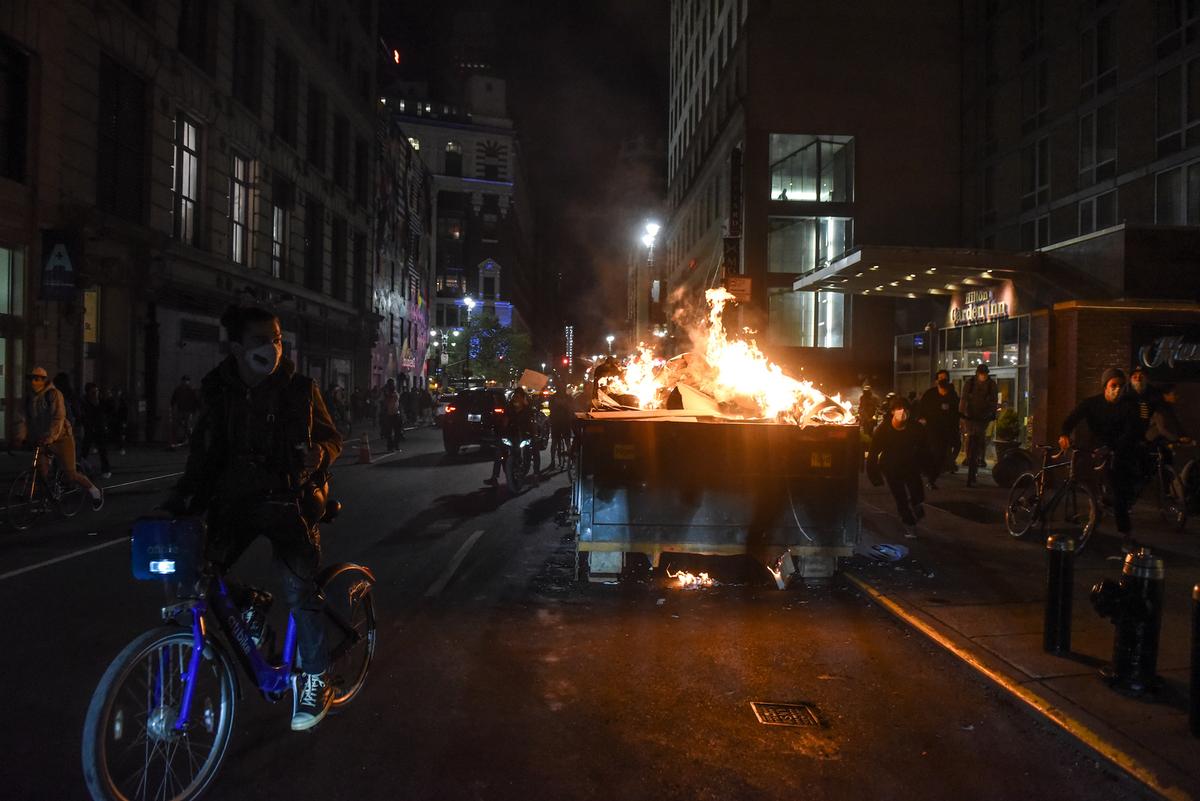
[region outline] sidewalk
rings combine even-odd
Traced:
[[[863,551],[878,543],[904,544],[910,555],[896,563],[882,563],[857,555],[846,569],[847,577],[890,611],[960,657],[1021,700],[1160,793],[1172,799],[1200,798],[1200,742],[1189,734],[1187,713],[1192,585],[1200,580],[1200,519],[1191,521],[1183,534],[1165,529],[1153,500],[1140,501],[1133,514],[1136,540],[1164,558],[1166,567],[1165,609],[1158,665],[1165,686],[1155,697],[1136,699],[1117,694],[1100,679],[1097,670],[1111,658],[1113,625],[1095,613],[1088,599],[1091,586],[1102,578],[1118,578],[1121,567],[1119,543],[1111,515],[1104,515],[1086,551],[1076,559],[1071,654],[1061,658],[1041,651],[1046,575],[1046,550],[1033,531],[1023,541],[1009,537],[1002,519],[1008,491],[995,486],[988,472],[981,471],[981,488],[966,489],[964,472],[939,479],[939,490],[927,491],[927,514],[915,540],[905,540],[889,491],[860,482]]]

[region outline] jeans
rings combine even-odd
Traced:
[[[297,639],[301,668],[307,673],[323,673],[328,665],[321,597],[314,580],[320,567],[320,536],[317,527],[307,522],[294,501],[266,501],[256,499],[230,503],[215,500],[209,514],[208,557],[226,572],[259,534],[266,536],[273,545],[273,563],[282,581],[285,601],[296,622]]]
[[[916,522],[916,510],[923,504],[925,499],[920,472],[915,470],[910,472],[897,474],[885,473],[884,477],[896,503],[897,509],[903,523],[907,526],[913,526]]]
[[[968,433],[967,438],[967,454],[966,459],[968,467],[968,474],[967,479],[968,483],[975,483],[979,464],[984,457],[986,452],[986,440],[985,433]]]
[[[399,440],[404,438],[403,427],[403,417],[399,414],[384,414],[381,420],[381,432],[386,439],[387,445],[389,451],[395,450]]]

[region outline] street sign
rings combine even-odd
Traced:
[[[752,278],[745,276],[732,275],[726,277],[724,283],[725,287],[734,297],[740,303],[747,303],[751,301],[752,282]]]

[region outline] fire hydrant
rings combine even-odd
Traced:
[[[1153,554],[1146,547],[1126,555],[1119,583],[1106,579],[1099,582],[1092,588],[1090,599],[1095,610],[1103,617],[1111,618],[1115,626],[1112,664],[1100,672],[1115,689],[1138,695],[1157,689],[1161,682],[1156,673],[1158,648],[1162,618],[1165,568],[1162,558]]]

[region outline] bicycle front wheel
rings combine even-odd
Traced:
[[[1036,518],[1040,501],[1036,476],[1032,473],[1024,473],[1013,483],[1005,511],[1005,521],[1008,532],[1015,538],[1021,538],[1030,530]]]
[[[323,607],[325,618],[326,641],[330,656],[328,675],[333,692],[333,707],[339,707],[349,703],[363,687],[376,647],[376,620],[371,589],[375,579],[362,567],[348,564],[333,567],[329,576],[320,582],[325,601]]]
[[[148,631],[129,644],[109,666],[94,693],[88,709],[83,733],[82,756],[84,778],[92,797],[98,801],[136,801],[140,799],[171,799],[175,801],[198,798],[215,776],[230,740],[235,710],[236,696],[234,669],[223,649],[206,648],[199,667],[186,726],[176,730],[193,646],[192,631],[174,625]]]
[[[1044,538],[1051,536],[1066,536],[1074,541],[1076,554],[1083,551],[1095,529],[1098,517],[1098,506],[1091,488],[1086,485],[1072,481],[1055,495],[1043,518],[1042,533]]]
[[[1184,529],[1187,519],[1187,501],[1183,482],[1172,466],[1164,465],[1162,471],[1160,490],[1160,512],[1165,522],[1176,530],[1180,531]]]
[[[42,501],[37,492],[39,479],[31,468],[21,472],[13,482],[10,488],[7,499],[7,515],[10,525],[16,530],[27,530],[33,523],[42,509]]]

